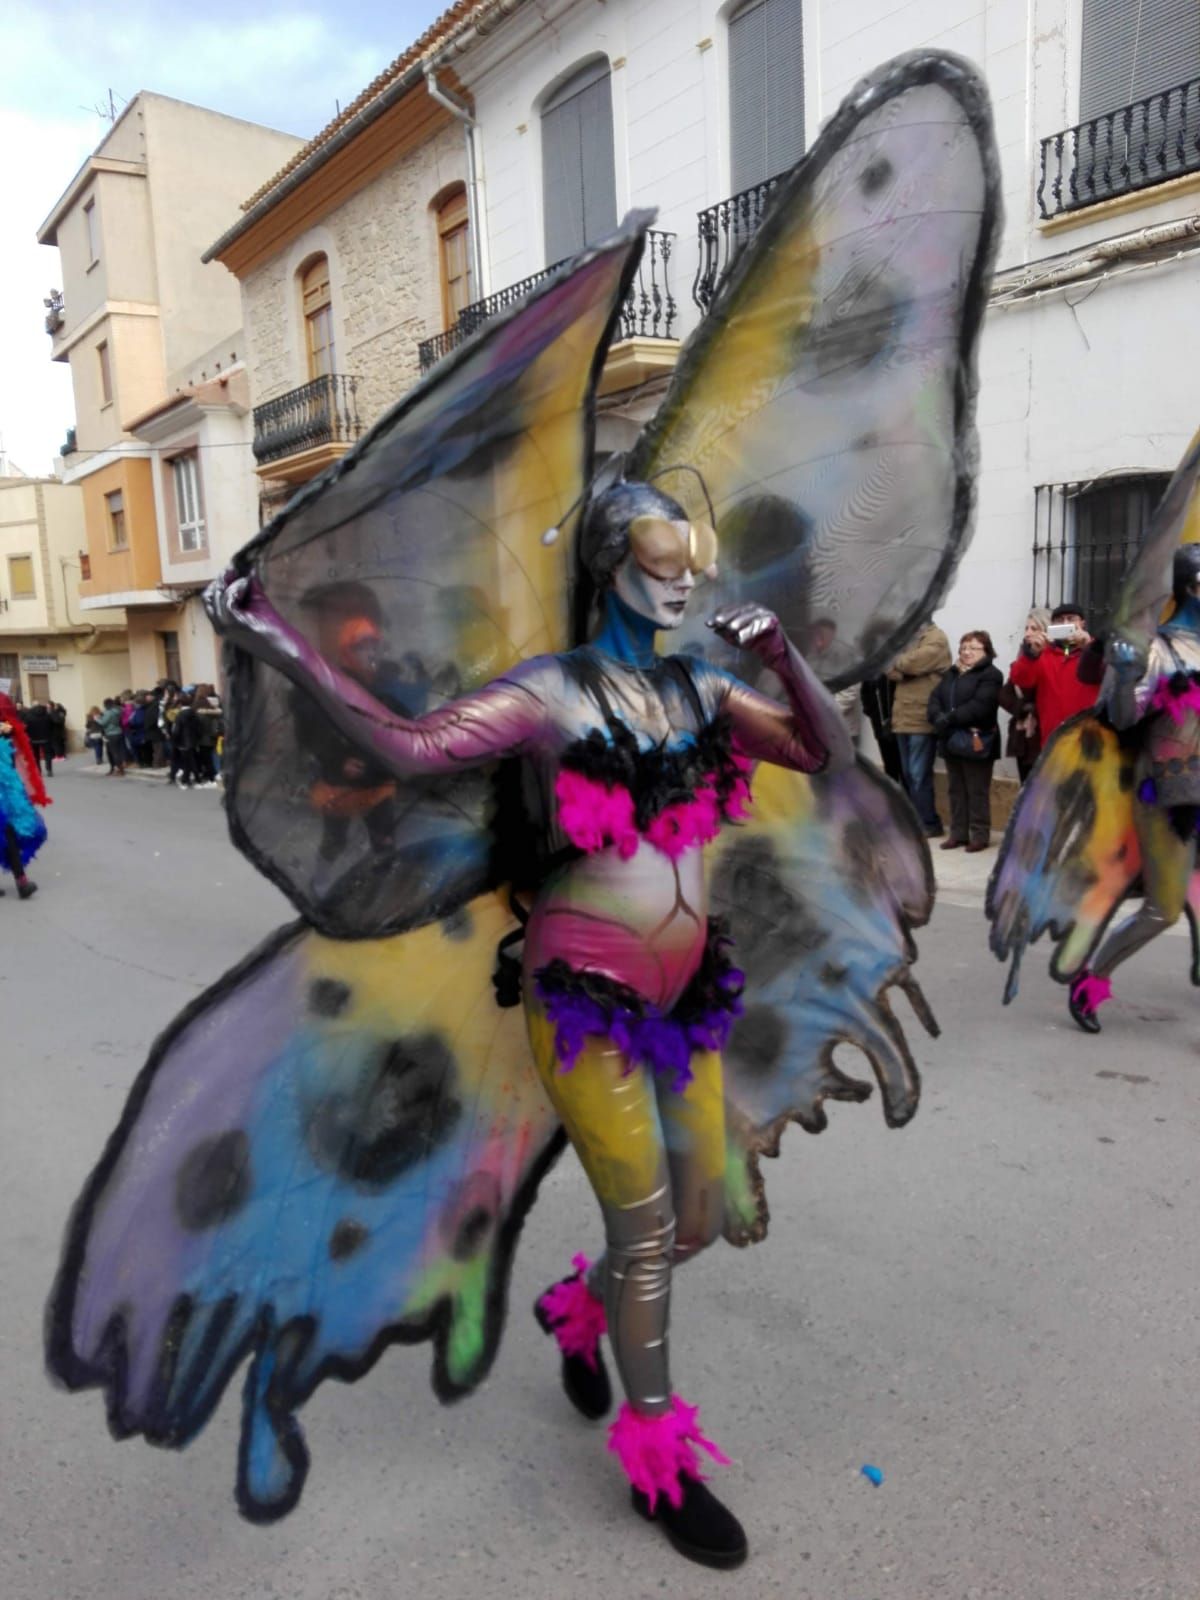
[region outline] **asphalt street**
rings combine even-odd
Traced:
[[[360,1385],[325,1384],[302,1414],[314,1462],[300,1509],[271,1529],[242,1522],[232,1500],[239,1405],[236,1392],[184,1454],[109,1439],[100,1396],[61,1393],[43,1375],[40,1325],[65,1219],[154,1037],[174,1014],[290,912],[228,843],[218,794],[93,777],[78,759],[53,779],[52,838],[36,866],[42,892],[29,904],[0,900],[0,1598],[7,1600],[474,1600],[482,1594],[577,1600],[740,1594],[845,1600],[1190,1600],[1200,1596],[1200,1487],[1195,1472],[1200,1383],[1196,1152],[1200,1121],[1200,995],[1186,984],[1186,940],[1164,938],[1125,972],[1099,1040],[1076,1031],[1041,956],[1029,962],[1019,1006],[1001,1008],[1002,970],[985,949],[980,864],[944,863],[953,881],[921,943],[920,976],[945,1030],[937,1042],[914,1031],[926,1089],[918,1119],[902,1133],[886,1130],[876,1105],[836,1107],[821,1138],[793,1130],[767,1176],[774,1221],[768,1242],[747,1252],[719,1246],[678,1277],[673,1322],[675,1381],[734,1460],[715,1485],[749,1529],[751,1565],[728,1577],[687,1566],[633,1513],[601,1430],[579,1422],[558,1390],[556,1357],[528,1314],[534,1295],[598,1240],[593,1203],[572,1158],[559,1163],[531,1216],[516,1263],[508,1333],[491,1379],[465,1403],[443,1409],[428,1386],[428,1348],[391,1350]],[[860,1473],[865,1463],[883,1470],[879,1488]]]

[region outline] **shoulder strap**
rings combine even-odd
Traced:
[[[664,665],[669,674],[674,678],[692,710],[696,720],[697,730],[702,729],[707,721],[703,704],[691,670],[685,658],[678,656],[671,656],[665,659]]]

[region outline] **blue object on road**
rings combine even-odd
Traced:
[[[868,1479],[875,1487],[881,1486],[884,1480],[884,1474],[882,1470],[875,1466],[867,1464],[861,1467],[861,1475]]]

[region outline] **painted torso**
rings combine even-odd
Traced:
[[[702,848],[662,848],[651,841],[652,828],[625,832],[571,855],[551,873],[538,892],[526,931],[525,966],[529,974],[558,957],[577,969],[595,972],[632,988],[654,1003],[668,1009],[687,985],[701,959],[707,931],[707,896]],[[550,733],[529,756],[538,775],[549,842],[555,851],[578,851],[582,837],[578,828],[565,827],[562,777],[576,765],[576,775],[604,792],[601,782],[577,771],[582,741],[612,743],[614,732],[635,738],[642,753],[687,751],[717,717],[725,679],[698,661],[687,661],[682,669],[662,660],[642,667],[590,649],[543,661],[538,684]],[[618,784],[607,792],[619,796],[627,792]]]

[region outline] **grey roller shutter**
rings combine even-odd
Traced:
[[[546,260],[551,265],[614,231],[617,220],[610,70],[605,60],[588,65],[557,90],[543,109],[541,122]]]
[[[804,152],[804,80],[802,0],[752,0],[733,15],[729,25],[731,174],[734,192],[739,192],[792,167]]]
[[[1082,201],[1098,200],[1174,177],[1195,166],[1187,133],[1200,111],[1196,89],[1184,93],[1180,86],[1200,75],[1200,0],[1084,0],[1080,104],[1080,122],[1087,125],[1076,138],[1075,196]]]
[[[1200,75],[1200,0],[1083,0],[1083,19],[1080,118],[1081,122],[1155,95]]]

